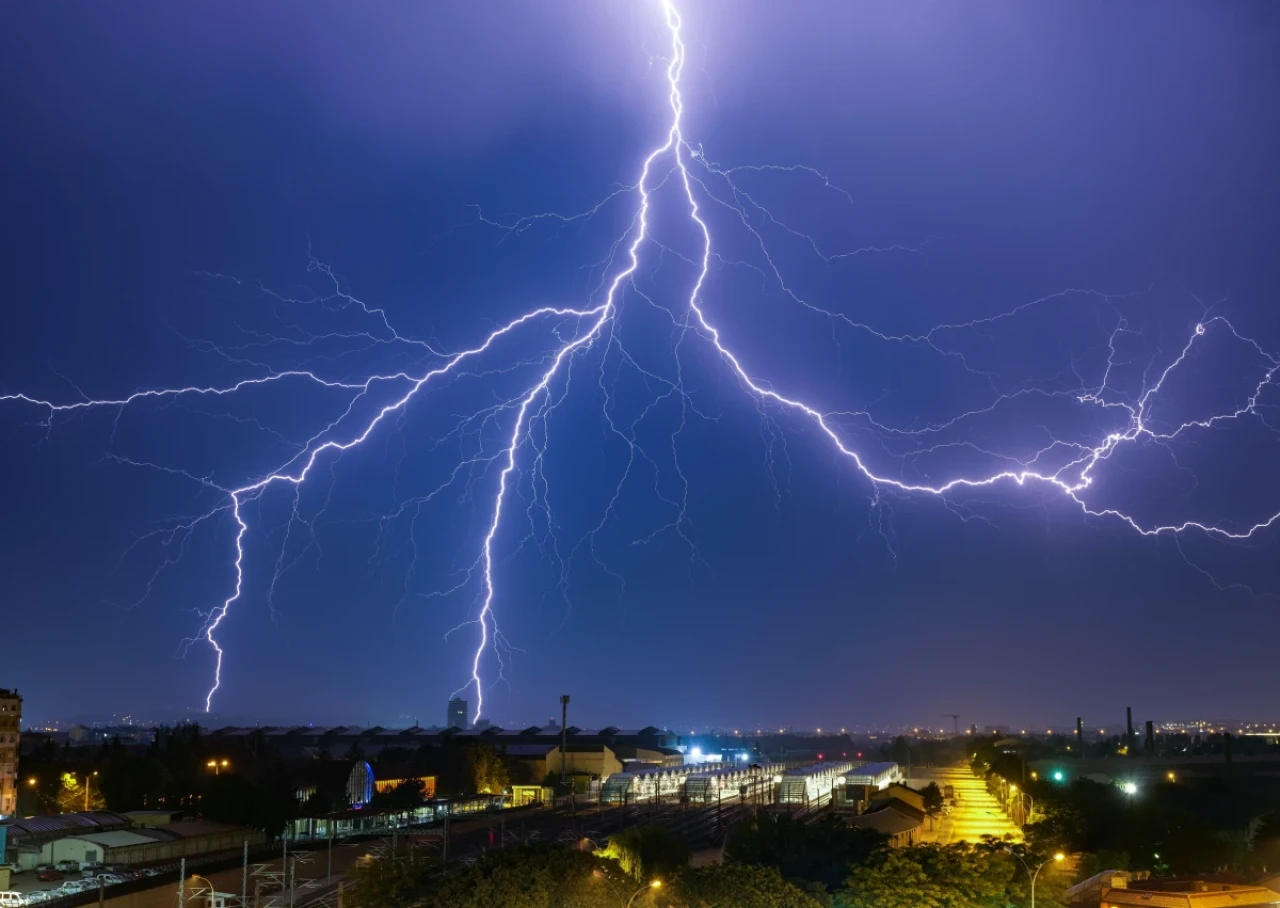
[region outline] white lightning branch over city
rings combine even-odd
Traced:
[[[600,361],[595,387],[603,396],[607,431],[627,448],[626,462],[599,523],[568,551],[595,556],[595,535],[608,523],[638,461],[658,475],[658,464],[637,440],[637,428],[660,403],[677,401],[681,425],[671,435],[671,456],[681,493],[672,498],[654,482],[654,493],[673,513],[669,522],[637,536],[638,545],[670,530],[700,558],[687,533],[688,484],[676,444],[687,419],[703,417],[685,381],[681,357],[690,346],[701,343],[760,413],[765,434],[781,433],[774,420],[784,414],[809,427],[868,488],[873,511],[890,495],[941,499],[944,506],[968,520],[973,505],[956,501],[959,494],[989,488],[1038,486],[1090,517],[1118,523],[1139,536],[1181,538],[1194,535],[1230,544],[1258,540],[1280,526],[1280,508],[1242,522],[1194,517],[1152,521],[1094,491],[1099,476],[1120,453],[1147,444],[1168,448],[1191,437],[1251,420],[1273,434],[1280,353],[1272,352],[1205,306],[1203,315],[1167,356],[1152,354],[1137,395],[1122,393],[1111,386],[1113,370],[1126,364],[1117,348],[1133,332],[1120,310],[1128,296],[1088,290],[1062,290],[978,320],[945,324],[917,334],[888,333],[799,295],[768,247],[765,224],[803,243],[825,265],[863,255],[924,253],[924,244],[830,252],[809,234],[776,215],[742,184],[748,178],[816,180],[821,188],[853,204],[855,198],[819,170],[803,165],[722,166],[685,133],[686,42],[680,13],[672,2],[654,0],[671,41],[660,61],[669,116],[662,138],[645,156],[634,179],[580,214],[549,213],[493,218],[478,209],[477,226],[515,237],[544,226],[587,225],[608,206],[634,204],[624,233],[614,239],[597,287],[581,305],[540,305],[500,325],[472,347],[447,353],[444,343],[399,334],[385,310],[370,306],[348,293],[329,267],[313,259],[311,268],[334,284],[323,308],[368,318],[369,329],[312,333],[290,324],[290,336],[253,334],[240,346],[208,344],[202,349],[258,374],[228,383],[145,389],[112,399],[53,400],[23,393],[0,394],[0,403],[36,408],[53,420],[96,409],[121,414],[131,407],[182,400],[233,399],[267,386],[308,386],[345,397],[345,408],[303,441],[278,468],[227,486],[170,465],[111,455],[122,465],[160,470],[200,484],[220,496],[217,506],[154,532],[184,550],[191,531],[209,521],[229,520],[234,524],[227,596],[202,612],[202,624],[184,647],[200,642],[212,649],[215,667],[203,707],[209,712],[222,685],[228,627],[245,592],[246,537],[254,530],[248,507],[277,488],[295,496],[290,528],[300,520],[296,497],[318,471],[407,418],[409,408],[440,386],[462,378],[533,372],[516,393],[457,419],[454,438],[502,424],[499,446],[462,457],[436,490],[400,504],[382,523],[422,507],[460,478],[493,466],[492,488],[483,495],[484,533],[474,560],[447,594],[477,584],[474,614],[451,632],[473,627],[478,640],[460,691],[474,689],[477,720],[485,710],[486,656],[495,656],[501,678],[511,646],[502,635],[501,535],[513,517],[514,497],[527,497],[526,520],[541,511],[553,536],[548,483],[541,466],[552,436],[548,418],[573,398],[573,366],[594,350]],[[717,266],[747,268],[810,316],[870,339],[958,362],[967,374],[990,380],[992,395],[985,404],[929,424],[896,425],[869,410],[833,411],[759,374],[750,354],[708,301],[708,284]],[[1076,298],[1089,299],[1116,316],[1106,332],[1108,353],[1103,374],[1090,382],[1076,372],[1074,384],[1027,383],[1002,389],[946,338],[985,329]],[[1109,426],[1087,441],[1055,436],[1031,454],[989,449],[948,434],[963,424],[1025,399],[1049,399],[1106,415]],[[1250,393],[1230,407],[1174,422],[1152,416],[1193,354],[1213,343],[1232,343],[1242,351],[1237,361],[1250,375]],[[333,340],[359,349],[402,348],[435,363],[425,370],[395,369],[354,379],[328,376],[322,362],[278,371],[262,360],[282,344],[307,349]],[[675,370],[669,377],[643,365],[625,347],[619,327],[628,293],[670,322]],[[960,449],[1006,465],[979,471],[960,461],[942,481],[927,481],[882,469],[867,442],[898,461]],[[634,419],[615,419],[606,363],[612,357],[659,391]],[[667,255],[691,268],[691,284],[676,297],[661,300],[638,284],[647,253]],[[664,193],[673,194],[694,240],[694,252],[681,252],[655,235],[655,216]],[[519,357],[493,368],[480,364],[513,338],[547,331],[554,339],[533,358]],[[757,263],[727,257],[710,212],[723,212],[745,235]],[[278,303],[305,306],[317,301],[282,296],[257,287]],[[282,545],[271,585],[290,567]],[[566,563],[553,539],[548,557]],[[236,277],[208,276],[242,285]],[[533,529],[525,538],[543,544]]]

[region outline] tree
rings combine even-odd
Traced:
[[[823,908],[823,902],[785,879],[776,868],[721,864],[684,871],[672,886],[671,908],[802,908]]]
[[[255,803],[257,793],[253,784],[239,773],[221,773],[206,779],[200,803],[204,818],[217,822],[241,826],[254,826],[256,818]]]
[[[332,805],[325,792],[317,791],[309,796],[302,806],[300,812],[303,817],[324,817],[332,811]]]
[[[509,775],[504,757],[491,748],[482,744],[474,744],[467,750],[467,763],[476,794],[495,794],[503,792],[510,784]]]
[[[660,824],[653,823],[630,827],[609,839],[608,847],[602,852],[602,856],[617,861],[623,872],[637,881],[644,882],[654,878],[668,878],[688,864],[690,857],[690,847]]]
[[[402,779],[394,788],[386,792],[379,792],[375,794],[371,804],[374,808],[398,811],[410,810],[422,805],[425,801],[425,784],[421,778]]]
[[[836,901],[839,908],[1002,908],[1009,903],[1008,893],[1013,883],[1014,858],[977,845],[958,844],[946,846],[926,845],[882,851],[874,860],[852,870]]]
[[[924,808],[927,814],[932,817],[936,816],[942,809],[944,805],[944,797],[938,785],[934,782],[931,782],[920,791],[923,798]]]
[[[61,776],[61,784],[56,798],[59,811],[65,813],[78,811],[103,809],[106,803],[99,787],[94,784],[94,776],[86,776],[86,784],[82,786],[76,775],[64,771]]]
[[[851,866],[864,863],[885,846],[886,837],[872,830],[848,827],[839,817],[827,814],[810,824],[796,822],[784,814],[773,816],[761,812],[750,821],[735,828],[726,845],[725,858],[727,862],[778,868],[782,875],[793,882],[814,883],[829,891],[838,888],[844,881]]]
[[[425,857],[416,849],[410,849],[407,855],[380,859],[357,865],[347,873],[354,881],[354,887],[351,893],[351,903],[357,908],[401,908],[420,899],[428,886],[431,874],[438,870],[438,861]]]
[[[910,763],[910,748],[903,736],[899,735],[894,740],[891,751],[891,757],[892,761],[904,766]]]
[[[470,867],[437,880],[425,891],[426,904],[462,908],[619,908],[626,898],[618,895],[627,888],[609,878],[609,866],[588,853],[541,845],[486,853]],[[393,908],[392,904],[362,904],[359,908]],[[394,908],[412,903],[407,899],[394,904]]]

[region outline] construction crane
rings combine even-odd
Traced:
[[[943,714],[944,717],[948,717],[953,719],[954,731],[955,734],[958,734],[958,720],[960,716],[957,714]]]

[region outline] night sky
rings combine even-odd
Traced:
[[[1057,439],[1098,444],[1205,321],[1210,327],[1146,412],[1157,432],[1245,407],[1272,362],[1230,330],[1280,352],[1280,12],[1272,3],[687,3],[684,138],[716,167],[806,164],[806,170],[736,171],[739,199],[794,296],[848,320],[806,308],[786,293],[739,215],[703,196],[716,250],[702,300],[754,377],[825,412],[866,412],[833,421],[878,474],[925,485],[1005,469]],[[8,4],[0,13],[1,391],[64,404],[163,387],[221,387],[291,369],[346,383],[440,364],[430,351],[474,348],[496,327],[537,306],[587,307],[624,262],[613,245],[635,225],[636,192],[617,194],[590,219],[517,221],[518,215],[583,212],[637,179],[644,156],[666,138],[669,41],[658,0],[484,4],[287,3]],[[523,442],[495,549],[496,614],[507,645],[482,657],[487,716],[502,725],[546,719],[569,692],[578,725],[829,726],[882,723],[1121,721],[1125,705],[1159,718],[1273,715],[1280,526],[1231,544],[1195,531],[1146,539],[1117,518],[1094,517],[1042,482],[924,496],[874,488],[808,421],[749,395],[700,331],[682,331],[699,245],[674,177],[655,190],[652,234],[607,338],[581,351],[548,387],[555,406]],[[181,395],[60,413],[13,398],[0,403],[1,686],[21,688],[31,720],[90,713],[197,714],[213,677],[208,643],[181,644],[232,591],[235,526],[225,493],[281,468],[309,438],[349,437],[404,386],[382,381],[363,398],[302,379],[278,379],[225,395]],[[375,429],[358,449],[321,459],[297,495],[277,485],[244,506],[244,590],[216,634],[227,652],[216,714],[316,722],[441,723],[448,694],[468,681],[475,641],[478,601],[476,562],[491,514],[512,400],[530,388],[574,323],[544,319],[508,338]],[[1280,389],[1268,383],[1244,417],[1125,450],[1099,470],[1089,505],[1121,508],[1145,526],[1196,520],[1238,533],[1280,511]],[[1010,312],[1016,315],[911,341],[884,341],[851,321],[897,337]],[[1075,396],[1098,387],[1111,359],[1105,406],[1080,405]],[[635,455],[608,425],[637,425]],[[725,182],[702,167],[708,192],[731,201]]]

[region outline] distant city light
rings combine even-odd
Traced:
[[[1128,782],[1123,785],[1124,794],[1132,796],[1136,794],[1138,789],[1136,784],[1132,782]]]

